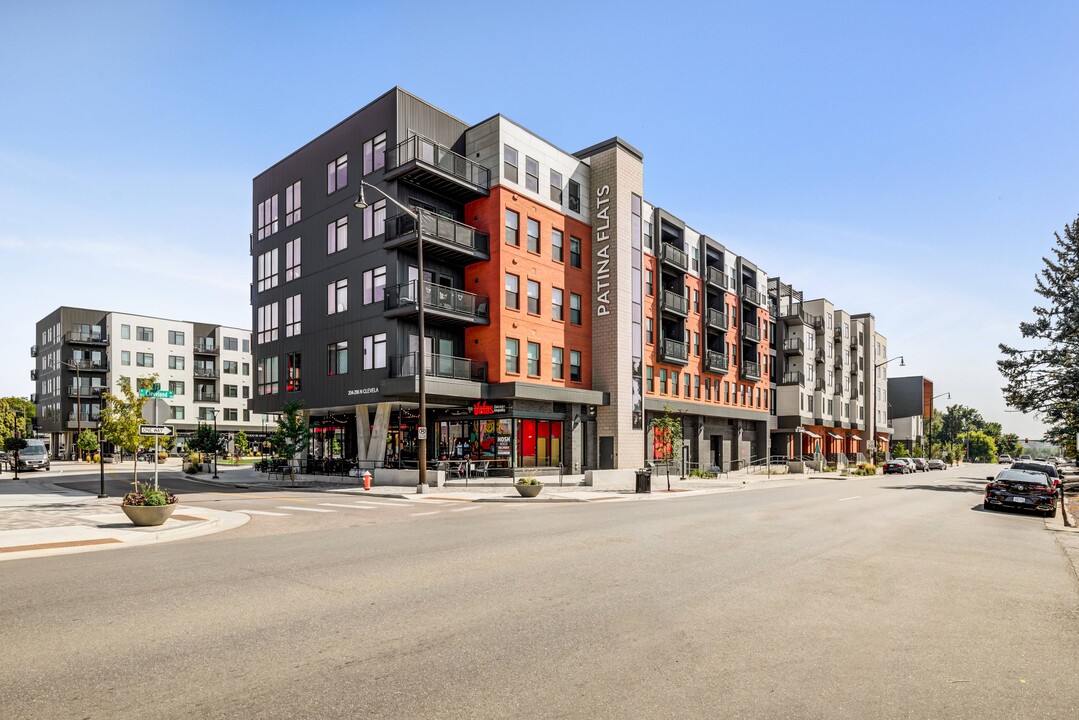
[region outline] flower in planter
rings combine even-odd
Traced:
[[[543,483],[536,478],[532,477],[524,477],[517,480],[517,484],[522,485],[542,485]]]
[[[126,494],[122,501],[122,505],[137,506],[157,506],[173,504],[177,503],[177,497],[168,491],[163,489],[156,490],[152,488],[147,484],[137,483],[135,491]]]

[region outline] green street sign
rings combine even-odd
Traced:
[[[162,390],[139,389],[139,397],[166,399],[172,399],[175,395],[174,391]]]

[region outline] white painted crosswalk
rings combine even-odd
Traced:
[[[253,516],[276,517],[285,517],[302,513],[333,513],[353,511],[386,512],[393,514],[399,510],[416,510],[407,514],[412,517],[436,516],[447,511],[456,513],[479,510],[480,506],[469,503],[462,507],[442,507],[446,505],[461,505],[461,503],[453,500],[423,500],[413,501],[401,499],[380,497],[376,499],[364,499],[351,502],[322,502],[314,506],[285,505],[277,506],[272,510],[241,509],[236,511]],[[440,506],[436,509],[427,509],[423,506]],[[347,500],[344,496],[339,500]]]
[[[305,512],[326,513],[331,513],[336,511],[316,508],[293,506],[278,506],[278,510],[289,510]]]

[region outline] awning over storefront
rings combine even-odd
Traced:
[[[862,441],[862,437],[856,434],[852,433],[848,436],[852,439],[856,441]]]
[[[821,436],[809,430],[806,430],[802,429],[804,434],[817,439],[820,439]]]
[[[844,436],[834,433],[830,432],[826,433],[832,438],[841,440],[844,439]]]

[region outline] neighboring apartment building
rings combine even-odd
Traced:
[[[253,424],[247,404],[252,391],[251,372],[250,331],[228,327],[82,308],[60,307],[37,323],[37,345],[31,346],[31,355],[36,358],[32,379],[36,381],[37,431],[47,435],[53,457],[68,457],[73,451],[75,438],[81,429],[96,430],[104,392],[119,393],[121,377],[133,381],[156,374],[160,388],[176,393],[169,401],[171,415],[163,423],[173,426],[181,443],[202,422],[213,422],[215,414],[219,431],[232,433],[244,428],[256,442],[262,436],[262,418]]]
[[[872,315],[851,315],[825,299],[804,300],[802,292],[774,277],[768,285],[771,305],[778,317],[775,343],[782,360],[776,373],[775,392],[776,427],[773,432],[773,453],[790,457],[822,453],[829,462],[868,459],[875,450],[888,451],[892,431],[885,416],[879,417],[878,408],[887,407],[886,341],[876,330]]]
[[[617,136],[575,153],[566,152],[500,114],[471,126],[396,87],[253,178],[251,238],[255,380],[252,412],[276,413],[290,400],[302,401],[314,431],[316,456],[336,440],[346,458],[416,461],[419,351],[426,352],[428,459],[463,454],[492,461],[494,473],[637,468],[656,456],[648,423],[668,410],[681,417],[689,463],[730,468],[767,453],[772,393],[774,320],[770,310],[766,272],[644,198],[644,155]],[[357,201],[361,179],[417,213],[419,222],[368,188],[363,209]],[[425,303],[425,338],[419,340],[417,292]],[[423,237],[423,278],[417,251]]]
[[[924,452],[928,453],[929,449],[924,443],[933,413],[934,386],[931,380],[922,376],[907,376],[909,377],[888,378],[888,417],[895,431],[893,438],[894,442],[902,442],[910,452],[915,445],[922,445]]]

